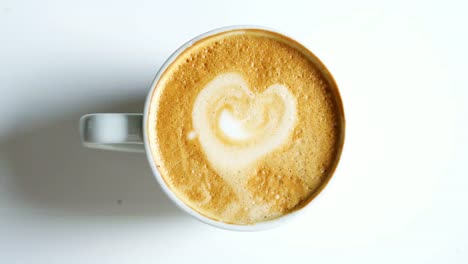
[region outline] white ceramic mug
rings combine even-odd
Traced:
[[[230,26],[207,32],[189,41],[182,46],[171,55],[162,66],[154,78],[151,88],[146,100],[143,114],[115,113],[99,113],[84,115],[80,120],[80,133],[82,142],[84,146],[92,148],[131,152],[139,152],[146,153],[147,158],[155,177],[164,191],[174,203],[184,211],[204,223],[220,228],[239,231],[257,231],[272,228],[289,221],[296,216],[303,213],[304,209],[310,207],[311,202],[301,209],[285,215],[279,218],[263,222],[259,222],[251,225],[241,225],[229,224],[212,220],[202,215],[182,202],[170,189],[166,184],[159,172],[154,162],[153,154],[150,150],[147,131],[147,119],[151,96],[160,78],[168,66],[187,48],[199,40],[210,36],[216,34],[236,29],[260,29],[277,32],[274,30],[256,26]],[[317,200],[317,196],[313,200]]]

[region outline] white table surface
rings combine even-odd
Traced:
[[[307,263],[468,263],[468,221],[467,116],[468,6],[466,1],[266,1],[240,0],[223,3],[219,1],[33,1],[1,0],[0,8],[0,263],[297,263],[300,259]],[[162,193],[152,175],[143,155],[82,149],[78,138],[77,121],[82,114],[99,111],[139,112],[153,77],[161,63],[179,46],[189,39],[208,30],[232,24],[257,24],[271,27],[290,34],[307,46],[320,57],[334,75],[341,89],[347,120],[347,137],[341,163],[331,183],[321,197],[301,218],[290,224],[273,230],[255,233],[240,233],[221,230],[202,224],[181,212]]]

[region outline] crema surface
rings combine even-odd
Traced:
[[[275,218],[299,209],[310,201],[324,186],[333,172],[340,154],[343,141],[344,121],[341,103],[336,86],[328,72],[316,57],[296,42],[279,34],[263,30],[244,29],[229,31],[205,38],[195,43],[178,56],[162,75],[151,98],[147,125],[150,147],[156,164],[166,184],[183,202],[206,217],[219,221],[236,224],[250,224]]]

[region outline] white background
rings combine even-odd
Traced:
[[[227,2],[215,1],[18,1],[0,0],[0,263],[190,263],[294,263],[301,260],[305,263],[468,263],[468,224],[467,113],[468,25],[466,1],[273,1],[240,0]],[[321,197],[300,219],[278,229],[255,233],[239,233],[221,230],[200,223],[178,210],[162,193],[152,175],[143,155],[83,149],[80,145],[77,128],[79,115],[100,111],[141,112],[144,97],[159,66],[177,48],[192,37],[212,29],[233,24],[254,24],[272,27],[289,34],[307,46],[321,58],[335,77],[343,98],[347,121],[347,137],[341,163],[331,183]]]

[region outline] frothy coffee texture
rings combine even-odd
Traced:
[[[152,96],[148,118],[148,133],[151,150],[160,173],[171,190],[186,204],[203,215],[215,220],[237,224],[250,224],[278,217],[300,208],[309,202],[321,189],[331,176],[338,160],[343,140],[343,114],[336,86],[325,68],[310,52],[292,40],[276,33],[262,30],[244,29],[228,31],[208,37],[195,43],[178,56],[162,75]]]

